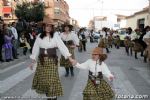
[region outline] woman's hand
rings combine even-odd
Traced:
[[[109,79],[111,81],[115,80],[114,79],[114,76],[110,76]]]
[[[36,62],[36,61],[32,59],[31,62],[31,64],[29,66],[30,69],[33,70],[33,67]]]

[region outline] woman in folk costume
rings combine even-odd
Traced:
[[[99,35],[101,36],[100,39],[98,46],[98,47],[105,48],[106,48],[106,52],[109,53],[110,52],[108,48],[108,39],[107,28],[104,27],[102,30],[101,34]]]
[[[48,97],[50,98],[47,100],[57,100],[58,95],[59,96],[62,96],[63,94],[62,86],[60,82],[58,71],[58,58],[56,54],[57,54],[56,49],[57,48],[59,49],[61,53],[65,58],[65,59],[69,59],[70,62],[74,61],[73,60],[69,51],[66,46],[65,46],[63,42],[58,34],[54,32],[54,26],[53,26],[51,21],[49,21],[49,18],[45,17],[43,22],[44,22],[43,26],[44,32],[38,35],[36,39],[35,43],[33,47],[32,54],[30,57],[32,60],[31,69],[32,69],[34,63],[37,62],[37,66],[33,80],[32,89],[35,89],[37,93],[42,94],[46,94],[47,98]]]
[[[113,36],[112,38],[113,32],[113,31],[109,29],[107,31],[109,32],[108,37],[108,47],[111,48],[112,48]]]
[[[120,47],[120,41],[121,43],[120,37],[118,31],[115,31],[113,34],[113,42],[115,46],[115,48],[119,49]]]
[[[129,55],[129,51],[130,49],[130,53],[132,57],[132,49],[133,45],[131,39],[131,35],[132,31],[131,27],[130,27],[126,29],[126,33],[127,31],[124,41],[125,48],[127,55]]]
[[[81,28],[77,34],[77,35],[79,39],[79,44],[78,51],[81,52],[82,52],[83,48],[82,39],[81,33],[83,32],[83,28]]]
[[[143,37],[144,42],[147,44],[147,48],[145,50],[145,55],[144,53],[145,61],[146,62],[148,57],[149,61],[150,61],[150,25],[147,29],[147,31],[145,35]]]
[[[89,72],[87,84],[83,92],[83,100],[112,100],[114,97],[114,93],[109,84],[103,79],[103,75],[107,77],[109,80],[113,80],[114,76],[111,73],[107,66],[104,62],[106,60],[107,56],[106,54],[103,54],[103,48],[96,47],[96,49],[95,47],[92,53],[92,59],[89,59],[85,62],[81,64],[77,63],[76,64],[74,60],[74,65],[78,68],[85,69],[89,70]]]
[[[72,58],[75,58],[74,51],[75,47],[78,46],[79,46],[79,39],[77,35],[73,32],[70,30],[72,30],[70,26],[71,25],[64,25],[63,29],[64,27],[62,34],[61,32],[60,36],[64,43],[67,47],[68,48],[70,53],[72,54]],[[65,77],[68,77],[69,75],[69,70],[70,68],[71,76],[74,76],[73,66],[72,65],[69,61],[69,60],[63,58],[65,57],[61,56],[60,62],[60,66],[61,66],[65,67],[66,72]]]
[[[140,35],[141,34],[139,29],[135,29],[135,33],[134,31],[131,35],[131,40],[133,44],[133,48],[132,46],[134,53],[135,51],[135,59],[139,59],[137,57],[137,53],[140,52],[144,51],[143,50],[143,46],[139,43],[139,39]]]

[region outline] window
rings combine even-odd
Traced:
[[[9,14],[4,14],[4,18],[11,18],[11,15]]]
[[[56,7],[54,9],[54,13],[56,14],[60,14],[61,13],[60,8]]]
[[[11,1],[7,0],[4,1],[4,6],[11,6]]]
[[[145,19],[143,18],[144,19],[139,19],[137,20],[137,24],[138,28],[143,29],[144,29],[145,25]]]

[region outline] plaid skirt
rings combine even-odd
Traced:
[[[105,48],[107,48],[108,44],[108,40],[106,39],[101,39],[98,45],[98,47]]]
[[[114,44],[118,46],[120,46],[120,41],[121,43],[120,39],[115,38],[114,40]]]
[[[89,79],[87,84],[83,92],[83,100],[112,100],[115,96],[114,92],[113,91],[107,82],[103,79],[101,80],[99,85],[95,86],[93,82]]]
[[[133,51],[138,52],[140,52],[144,50],[144,49],[142,45],[138,43],[134,43],[133,47]]]
[[[125,38],[124,43],[125,47],[131,47],[131,49],[134,45],[132,41],[130,40],[126,40]]]
[[[68,67],[66,68],[71,67],[72,67],[72,65],[69,60],[70,59],[65,59],[64,56],[61,56],[60,61],[60,66],[63,67]],[[74,49],[72,48],[68,48],[70,53],[72,54],[72,58],[74,59],[75,57],[74,53]]]
[[[51,58],[45,57],[44,58],[44,62],[40,63],[40,61],[38,62],[34,77],[33,79],[32,88],[33,89],[38,93],[41,94],[47,94],[48,97],[58,96],[62,96],[63,95],[63,91],[62,86],[60,82],[58,71],[58,66],[55,61],[56,60]]]

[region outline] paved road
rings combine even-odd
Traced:
[[[116,77],[114,81],[113,82],[109,82],[116,93],[116,95],[120,97],[120,96],[125,95],[123,96],[129,95],[129,96],[133,95],[137,95],[144,98],[145,99],[133,99],[136,100],[150,100],[150,63],[143,63],[143,60],[140,56],[138,60],[137,60],[130,56],[127,56],[124,51],[124,48],[118,49],[112,48],[110,53],[108,54],[108,58],[106,62],[109,67],[109,68],[115,76]],[[2,100],[26,100],[25,99],[19,99],[19,97],[27,98],[26,99],[27,100],[31,99],[30,100],[36,100],[38,96],[46,96],[36,94],[31,88],[34,71],[29,70],[28,66],[28,62],[29,60],[27,56],[26,57],[22,57],[18,60],[16,60],[13,62],[0,64],[0,96],[1,96],[0,100]],[[58,100],[82,100],[82,92],[86,84],[88,72],[87,70],[83,70],[75,68],[75,77],[72,78],[71,76],[67,78],[64,77],[65,71],[62,67],[59,67],[59,72],[64,91],[64,95],[63,97],[59,97]],[[83,62],[87,60],[91,56],[90,53],[93,48],[98,44],[94,43],[88,43],[87,50],[87,52],[79,53],[76,49],[75,51],[77,60],[80,62]],[[10,97],[11,99],[4,99],[4,97]],[[40,99],[40,97],[38,100],[46,100],[44,99]],[[125,100],[131,100],[129,98]],[[16,98],[12,99],[12,97]],[[119,100],[121,99],[116,99]]]

